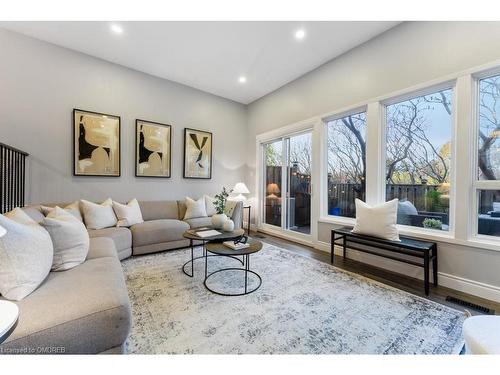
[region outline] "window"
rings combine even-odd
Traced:
[[[451,153],[452,125],[452,89],[447,89],[430,94],[416,97],[386,106],[385,120],[386,124],[386,201],[399,197],[398,216],[398,224],[448,231],[449,227]]]
[[[355,197],[365,201],[366,181],[366,142],[365,138],[366,126],[366,112],[362,112],[353,114],[327,122],[327,159],[328,213],[330,215],[346,217],[355,217]]]
[[[479,79],[478,110],[477,145],[477,176],[475,184],[478,209],[477,228],[477,233],[482,235],[495,236],[500,236],[500,119],[498,116],[500,113],[500,75]]]

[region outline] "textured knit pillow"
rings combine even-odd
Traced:
[[[64,207],[64,209],[82,222],[83,222],[83,219],[80,210],[80,201],[76,201]],[[40,208],[43,214],[46,216],[52,211],[54,210],[54,207],[42,206]]]
[[[53,257],[53,246],[49,233],[19,208],[17,208],[12,211],[0,216],[0,225],[6,229],[7,233],[2,237],[0,237],[0,294],[7,299],[19,301],[31,293],[44,281],[51,269]]]
[[[89,249],[89,236],[84,224],[69,212],[61,208],[56,206],[40,224],[47,230],[51,237],[54,249],[54,255],[51,269],[54,271],[62,271],[70,269],[84,262],[87,256]]]
[[[125,205],[117,202],[113,201],[113,208],[115,213],[118,220],[117,225],[119,227],[129,227],[135,224],[144,222],[141,211],[138,201],[134,198]]]
[[[87,229],[101,229],[116,226],[117,220],[112,205],[112,201],[109,197],[108,199],[100,204],[98,204],[85,200],[81,200],[81,205],[84,219]]]
[[[188,197],[187,196],[185,201],[186,205],[186,212],[184,216],[184,220],[195,218],[204,217],[208,217],[205,203],[205,199],[206,198],[202,197],[196,201]]]
[[[352,231],[354,233],[363,234],[395,241],[400,241],[398,231],[396,224],[397,220],[398,198],[373,207],[358,199],[355,200],[356,210],[356,223]]]
[[[215,203],[215,198],[207,195],[204,196],[205,200],[206,212],[207,216],[211,216],[210,217],[216,214],[217,212],[215,208],[214,201]]]

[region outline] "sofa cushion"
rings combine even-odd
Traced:
[[[45,217],[41,210],[41,206],[39,205],[28,205],[30,206],[23,207],[22,210],[32,219],[38,223],[40,223]]]
[[[7,233],[2,237],[0,237],[0,294],[8,299],[19,301],[27,296],[35,290],[43,281],[47,276],[52,265],[53,255],[53,246],[51,238],[48,232],[32,219],[20,208],[15,209],[0,216],[0,225],[6,229]]]
[[[41,209],[42,214],[46,216],[57,207],[64,207],[64,211],[65,210],[71,214],[80,221],[83,222],[83,218],[81,214],[80,208],[80,204],[79,200],[74,202],[68,205],[58,206],[59,205],[53,206],[40,206],[40,211]]]
[[[114,242],[117,251],[120,252],[124,250],[130,249],[132,245],[132,236],[131,232],[128,228],[120,227],[113,227],[111,228],[107,228],[96,230],[89,230],[89,235],[91,238],[98,237],[106,237],[111,238]]]
[[[72,269],[62,272],[51,272],[42,285],[28,297],[17,303],[20,311],[18,324],[12,335],[0,346],[0,351],[16,353],[39,348],[63,348],[65,353],[98,353],[121,345],[127,338],[131,323],[131,313],[129,300],[120,262],[115,255],[114,256],[95,257]],[[97,243],[112,249],[113,244],[106,239]],[[95,251],[90,251],[89,256],[96,256]],[[95,241],[91,241],[91,247],[95,246]]]
[[[178,219],[179,217],[177,201],[140,201],[139,204],[141,211],[144,222],[145,221],[163,219]]]
[[[187,222],[189,224],[190,228],[211,227],[212,227],[212,224],[211,217],[200,217],[202,218],[198,218],[188,219],[184,221]]]
[[[199,198],[198,200],[194,200],[187,196],[185,201],[186,207],[186,211],[184,215],[183,220],[202,217],[207,217],[208,215],[207,214],[204,197]]]
[[[89,248],[89,235],[82,221],[76,217],[71,212],[57,206],[48,212],[47,217],[40,223],[50,235],[53,244],[54,254],[53,256],[52,271],[63,271],[74,267],[84,262],[87,256]]]
[[[90,238],[89,245],[89,251],[86,260],[105,257],[116,257],[117,253],[116,246],[115,248],[114,242],[111,238],[105,237],[96,237]]]
[[[115,213],[118,220],[117,225],[119,227],[129,227],[135,224],[144,222],[142,215],[140,207],[138,203],[137,199],[134,198],[125,205],[115,201],[113,201],[113,208]]]
[[[115,226],[117,223],[117,219],[112,206],[112,200],[109,198],[100,204],[98,204],[85,200],[81,200],[81,207],[85,223],[88,229],[101,229]]]
[[[132,233],[133,243],[134,247],[166,242],[175,241],[184,239],[183,233],[190,228],[188,223],[179,220],[165,219],[153,220],[138,224],[132,226],[130,229]]]

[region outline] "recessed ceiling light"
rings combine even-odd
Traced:
[[[244,76],[240,76],[238,79],[239,83],[245,83],[247,82],[247,78]]]
[[[295,32],[295,38],[299,40],[301,40],[305,38],[306,34],[305,30],[304,29],[300,29]]]
[[[121,34],[123,33],[123,29],[120,25],[116,24],[112,24],[110,27],[111,31],[112,31],[116,34]]]

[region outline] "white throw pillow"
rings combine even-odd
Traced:
[[[228,217],[232,217],[235,208],[238,203],[238,201],[228,200],[227,199],[225,207],[224,212]]]
[[[49,273],[52,265],[53,255],[53,246],[49,233],[19,208],[15,208],[14,210],[3,215],[0,215],[0,225],[6,229],[7,233],[2,237],[0,237],[0,294],[7,299],[19,301],[34,291],[45,279]]]
[[[186,197],[186,212],[184,216],[184,220],[195,218],[205,217],[209,216],[207,214],[205,203],[205,199],[206,198],[202,197],[196,201],[188,197]]]
[[[76,201],[64,207],[64,209],[75,217],[83,223],[83,219],[80,210],[80,201]],[[41,210],[45,217],[46,216],[50,213],[50,212],[54,210],[55,207],[53,207],[41,206]]]
[[[51,269],[54,271],[62,271],[70,269],[84,262],[87,256],[89,249],[89,236],[84,224],[76,218],[69,212],[61,208],[56,206],[40,224],[49,232],[52,241],[54,250],[54,255]]]
[[[397,227],[396,225],[397,221],[398,199],[395,199],[373,207],[358,199],[355,200],[356,212],[356,223],[352,231],[354,233],[363,234],[395,241],[400,241]]]
[[[84,219],[87,229],[101,229],[116,226],[117,220],[112,205],[112,200],[110,198],[99,204],[84,200],[81,200],[81,205]]]
[[[125,205],[115,201],[113,201],[113,208],[115,213],[118,220],[117,225],[119,227],[129,227],[135,224],[144,222],[141,211],[138,201],[134,198]]]
[[[217,214],[217,212],[215,206],[214,207],[215,198],[207,195],[204,196],[205,200],[206,212],[207,216],[212,216],[216,214]]]

